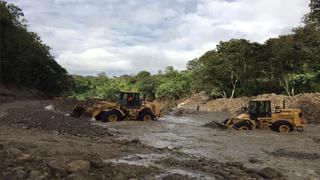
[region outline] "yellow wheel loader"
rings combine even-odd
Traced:
[[[283,108],[277,107],[273,110],[271,108],[271,100],[250,100],[248,106],[248,108],[244,107],[240,112],[233,115],[229,118],[225,120],[221,123],[216,122],[220,127],[227,128],[233,128],[239,130],[265,129],[271,129],[278,132],[287,133],[296,129],[301,132],[306,126],[306,121],[303,116],[301,109],[285,109],[285,103],[283,103]]]
[[[137,120],[146,121],[155,120],[163,116],[163,114],[158,103],[143,101],[140,97],[140,93],[134,92],[120,92],[118,98],[118,102],[97,101],[93,106],[94,107],[85,108],[79,105],[75,106],[71,114],[72,117],[80,117],[83,112],[87,112],[94,118],[98,121],[106,122],[117,121],[121,121],[125,119],[130,120]]]

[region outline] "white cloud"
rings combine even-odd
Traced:
[[[52,52],[59,63],[71,73],[94,75],[104,70],[108,75],[132,74],[142,70],[155,72],[168,66],[172,65],[181,70],[185,68],[186,63],[190,60],[200,56],[207,51],[213,49],[219,41],[224,41],[234,38],[246,38],[252,41],[262,42],[271,37],[275,37],[281,34],[289,33],[292,28],[300,25],[302,16],[307,13],[309,0],[187,0],[164,0],[160,1],[154,0],[143,0],[139,1],[131,0],[110,0],[106,1],[100,0],[93,1],[89,0],[8,0],[23,9],[32,30],[38,33],[46,44],[53,48]]]
[[[58,63],[62,65],[62,66],[69,67],[69,71],[77,72],[81,73],[83,71],[88,73],[97,72],[101,72],[103,71],[116,69],[117,70],[123,70],[123,71],[127,70],[130,66],[130,62],[125,60],[118,59],[118,56],[109,52],[104,49],[100,48],[96,48],[92,49],[89,49],[83,52],[75,53],[74,53],[70,51],[63,51],[61,55],[57,58]]]

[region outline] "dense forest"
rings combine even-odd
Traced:
[[[292,95],[305,92],[320,92],[320,0],[311,0],[309,13],[303,17],[304,26],[294,28],[290,34],[269,39],[263,43],[251,42],[245,39],[232,39],[228,41],[219,43],[216,48],[193,60],[189,61],[185,71],[178,71],[170,66],[154,75],[147,71],[142,71],[135,75],[124,75],[117,77],[109,77],[103,72],[95,76],[68,75],[66,71],[56,63],[50,53],[49,47],[44,44],[36,34],[27,30],[27,25],[21,10],[14,5],[10,5],[0,0],[1,40],[1,83],[6,84],[13,84],[19,87],[39,89],[50,95],[59,95],[63,94],[81,99],[88,97],[94,97],[106,99],[114,99],[117,92],[122,90],[139,91],[143,93],[146,99],[160,99],[173,100],[187,97],[196,92],[205,91],[214,98],[221,97],[233,98],[234,97],[255,95],[265,93],[274,93]]]
[[[50,48],[42,42],[39,36],[35,33],[28,30],[28,26],[21,9],[13,5],[0,0],[0,49],[0,57],[1,61],[0,65],[1,75],[1,85],[17,88],[34,89],[42,91],[48,95],[53,96],[59,95],[70,87],[71,80],[67,73],[67,71],[58,64],[50,53]]]

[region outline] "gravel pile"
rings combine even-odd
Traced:
[[[101,127],[92,125],[91,124],[88,118],[77,118],[69,117],[64,114],[46,110],[42,107],[37,108],[33,107],[32,108],[14,109],[10,109],[8,114],[0,119],[0,124],[4,124],[15,127],[26,129],[36,129],[48,131],[55,134],[64,134],[77,136],[84,137],[106,137],[111,136],[110,131],[106,128]]]
[[[313,123],[318,124],[320,123],[320,93],[308,93],[304,94],[300,94],[294,97],[297,99],[301,109],[302,109],[305,116],[309,123]]]
[[[193,97],[181,103],[180,106],[182,108],[191,108],[195,109],[196,106],[200,105],[200,110],[205,111],[216,111],[229,112],[233,113],[237,111],[242,107],[247,105],[250,99],[270,99],[272,102],[272,107],[273,109],[277,106],[283,107],[283,102],[284,100],[287,108],[301,108],[308,123],[313,123],[320,124],[320,93],[305,93],[303,94],[299,94],[293,97],[292,101],[290,97],[284,95],[270,94],[265,94],[253,97],[243,97],[231,99],[224,98],[220,98],[206,102],[204,103],[201,99],[197,94]]]

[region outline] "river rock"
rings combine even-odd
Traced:
[[[121,172],[120,172],[112,179],[116,180],[120,180],[127,179],[125,175]]]
[[[38,179],[40,178],[37,178],[41,176],[41,172],[39,171],[34,170],[36,171],[31,171],[29,177],[29,179]]]
[[[163,176],[163,180],[187,180],[192,179],[187,176],[186,176],[179,174],[175,173],[173,174],[168,175],[164,177]]]
[[[168,166],[175,166],[179,164],[180,163],[179,160],[175,159],[177,158],[171,157],[166,157],[168,158],[164,158],[159,161],[160,163],[165,165]]]
[[[59,163],[55,160],[51,160],[46,163],[49,168],[53,170],[63,171],[65,167],[64,166],[63,164]]]
[[[133,139],[129,142],[134,143],[138,144],[141,143],[139,139],[137,138],[135,138]]]
[[[71,173],[78,172],[87,172],[89,171],[91,166],[90,167],[90,163],[89,161],[81,160],[77,160],[73,161],[67,164],[67,168],[66,168],[68,172],[73,172]]]
[[[260,173],[258,174],[262,176],[262,177],[270,179],[273,178],[281,177],[281,174],[272,168],[268,167],[262,169],[257,173]]]
[[[229,167],[230,166],[241,168],[243,167],[243,164],[240,162],[228,162],[226,163]]]
[[[55,108],[53,104],[51,104],[44,107],[44,109],[48,111],[54,111],[55,109]]]
[[[250,163],[261,163],[262,161],[254,157],[251,157],[249,160]]]
[[[131,142],[127,139],[122,139],[117,141],[115,141],[119,144],[123,145],[127,145]]]
[[[210,100],[210,96],[204,91],[201,91],[199,94],[200,97],[202,101],[209,101]]]
[[[17,156],[23,153],[22,152],[20,149],[14,148],[10,148],[8,149],[7,150],[7,154],[10,156]]]
[[[28,171],[26,170],[22,167],[19,167],[15,168],[15,175],[16,179],[23,179],[27,178],[28,174]]]
[[[80,173],[73,173],[67,176],[67,178],[69,180],[86,180],[89,178],[84,175]]]
[[[26,154],[22,154],[18,156],[16,160],[18,161],[16,162],[24,163],[29,162],[33,160],[33,157],[30,155]]]
[[[92,167],[97,168],[101,168],[105,166],[105,164],[102,159],[96,157],[91,159],[90,158],[90,163]]]

